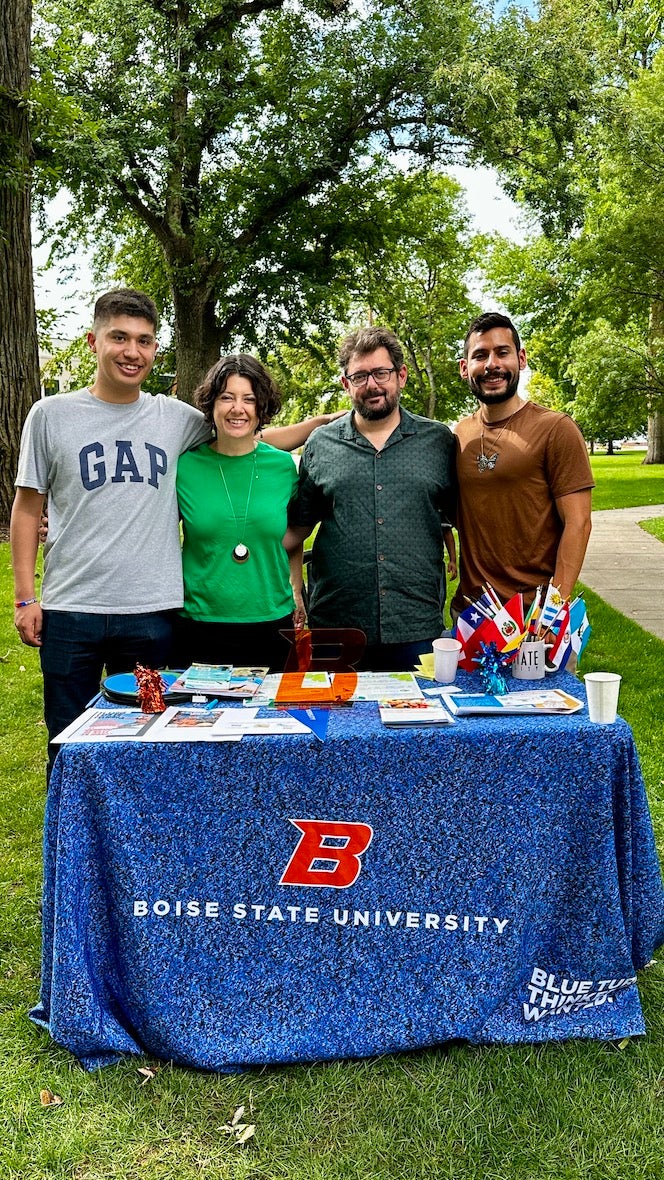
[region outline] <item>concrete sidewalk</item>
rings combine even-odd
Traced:
[[[659,505],[599,511],[592,513],[593,528],[585,559],[579,579],[610,605],[651,633],[664,641],[664,544],[640,528],[637,522],[653,517],[664,516],[664,504]]]

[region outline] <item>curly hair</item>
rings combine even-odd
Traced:
[[[395,370],[400,371],[404,364],[404,354],[401,346],[395,334],[388,328],[372,326],[357,330],[343,339],[339,348],[339,366],[345,374],[351,357],[356,354],[361,357],[368,355],[382,347],[388,351]]]
[[[195,391],[195,401],[210,425],[214,422],[213,414],[215,401],[225,391],[229,377],[236,375],[246,378],[250,383],[256,399],[256,411],[259,423],[258,429],[268,424],[281,408],[281,394],[273,378],[264,366],[249,354],[230,354],[220,358],[208,372],[200,385]]]

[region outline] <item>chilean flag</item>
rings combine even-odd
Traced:
[[[522,637],[524,628],[523,601],[521,594],[517,594],[489,619],[474,603],[458,617],[455,631],[456,637],[463,645],[459,666],[468,671],[474,671],[473,657],[478,654],[481,644],[495,643],[500,652],[517,647]]]

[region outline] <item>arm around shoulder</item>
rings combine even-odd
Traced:
[[[345,415],[348,411],[338,411],[334,413],[319,415],[305,419],[298,423],[280,427],[268,427],[263,432],[264,441],[280,450],[291,451],[303,446],[315,429]]]

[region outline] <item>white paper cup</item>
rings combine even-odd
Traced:
[[[545,662],[546,648],[544,641],[524,641],[519,648],[517,655],[511,666],[513,677],[522,680],[539,680],[544,679],[546,670]]]
[[[621,675],[607,672],[588,673],[584,677],[590,721],[597,723],[613,723],[616,719]]]
[[[455,678],[462,645],[459,641],[451,638],[440,638],[433,641],[434,665],[434,678],[437,683],[452,684]]]

